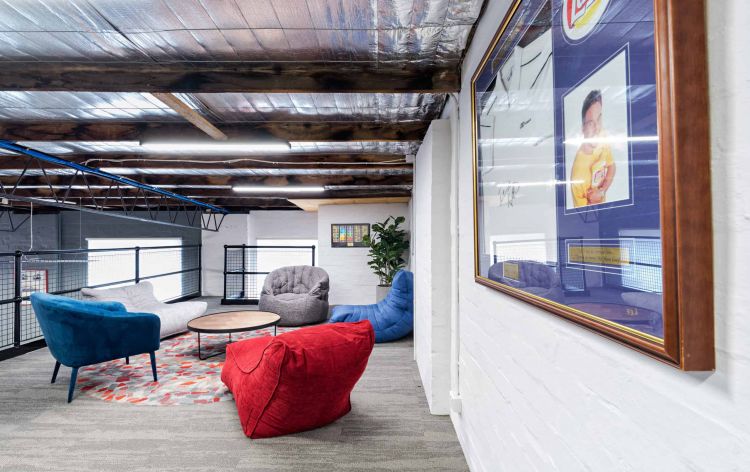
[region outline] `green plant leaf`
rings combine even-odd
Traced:
[[[372,233],[363,237],[363,241],[370,249],[368,253],[370,258],[368,265],[379,278],[381,284],[390,285],[396,273],[406,265],[404,254],[409,250],[409,242],[407,238],[407,232],[399,227],[406,219],[402,216],[396,217],[390,216],[381,223],[372,224]]]

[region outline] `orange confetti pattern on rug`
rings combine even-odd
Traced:
[[[156,353],[158,382],[153,382],[150,362],[148,354],[132,356],[128,365],[121,359],[82,368],[79,374],[78,385],[82,393],[105,401],[143,405],[170,406],[189,404],[209,404],[233,399],[231,395],[219,378],[224,360],[224,354],[202,361],[198,359],[197,333],[186,333],[179,336],[161,341],[161,349]],[[201,349],[204,356],[211,353],[224,350],[224,345],[228,338],[226,335],[201,335]],[[272,335],[273,327],[252,332],[233,334],[232,341]],[[278,333],[289,331],[295,328],[278,328]]]

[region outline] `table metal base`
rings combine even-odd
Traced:
[[[232,342],[232,333],[228,333],[228,341],[224,345],[224,349],[212,354],[208,355],[204,357],[201,356],[201,333],[197,331],[198,337],[198,354],[199,360],[204,360],[226,353],[226,345]],[[273,327],[274,331],[273,335],[276,336],[277,334],[277,328],[275,324]]]

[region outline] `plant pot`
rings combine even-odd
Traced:
[[[390,291],[391,287],[390,285],[378,285],[376,288],[376,302],[379,302],[386,298],[386,297]]]

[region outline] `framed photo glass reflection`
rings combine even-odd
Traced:
[[[709,157],[703,1],[660,0],[518,0],[514,2],[472,79],[474,164],[475,276],[477,282],[534,304],[687,371],[713,369],[713,339]],[[692,243],[677,244],[688,236]]]

